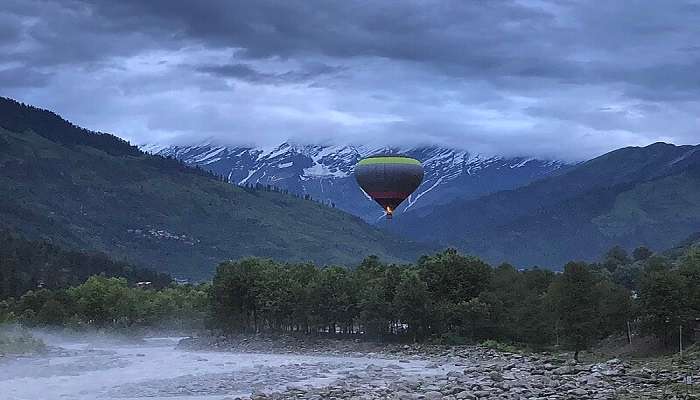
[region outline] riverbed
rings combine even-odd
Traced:
[[[424,360],[400,360],[377,357],[330,356],[196,351],[186,351],[175,348],[179,338],[150,338],[142,341],[126,343],[117,341],[76,339],[70,340],[44,337],[51,349],[45,356],[21,357],[0,362],[0,392],[2,400],[71,399],[186,399],[209,400],[231,399],[248,396],[254,393],[280,391],[326,386],[376,370],[395,372],[379,375],[377,385],[387,384],[399,375],[404,379],[417,378],[449,373],[448,367],[437,367]]]
[[[595,363],[578,363],[548,354],[523,354],[502,352],[478,346],[386,345],[347,340],[304,339],[267,336],[187,339],[168,337],[126,341],[102,336],[86,338],[45,335],[40,336],[49,347],[49,352],[41,356],[0,358],[0,400],[184,399],[213,400],[245,398],[254,400],[341,399],[516,400],[529,399],[554,400],[579,399],[601,400],[614,399],[670,399],[679,391],[695,393],[700,376],[695,369],[686,372],[668,363],[659,369],[649,364],[612,359]],[[693,382],[681,388],[683,381]]]

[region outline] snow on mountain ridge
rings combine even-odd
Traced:
[[[156,153],[177,158],[188,164],[201,166],[227,178],[230,183],[241,185],[261,184],[278,186],[295,193],[311,195],[315,199],[334,204],[371,222],[382,212],[373,203],[369,201],[357,186],[352,175],[355,164],[365,156],[384,153],[403,154],[421,160],[425,170],[424,182],[407,200],[398,211],[412,210],[460,197],[473,197],[499,190],[511,189],[547,175],[567,166],[563,162],[522,157],[510,158],[473,154],[467,151],[434,146],[426,147],[390,147],[342,145],[306,145],[287,142],[265,149],[248,147],[231,147],[209,144],[189,146],[173,146],[162,148]],[[156,146],[144,146],[144,148],[159,148]]]

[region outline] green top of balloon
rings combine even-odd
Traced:
[[[422,165],[418,160],[412,158],[400,156],[378,156],[376,157],[369,157],[364,159],[360,161],[357,165],[389,164],[403,164]]]

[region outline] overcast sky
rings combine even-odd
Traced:
[[[223,144],[273,145],[289,139],[301,143],[364,144],[444,144],[486,154],[525,155],[572,160],[585,159],[622,146],[645,145],[659,140],[688,145],[700,142],[700,1],[506,1],[488,0],[431,1],[223,0],[213,1],[171,0],[0,0],[0,94],[50,109],[85,127],[117,134],[135,143],[195,144],[208,140]]]

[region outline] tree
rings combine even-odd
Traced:
[[[414,342],[426,335],[428,329],[431,310],[430,301],[430,297],[427,286],[420,278],[415,270],[407,269],[401,275],[401,279],[394,300],[394,307],[397,316],[401,322],[408,325],[408,333],[412,337]]]
[[[449,249],[443,252],[430,256],[421,257],[418,262],[419,278],[426,284],[431,300],[431,306],[434,313],[435,324],[431,327],[434,333],[442,334],[459,330],[460,323],[460,316],[457,310],[457,305],[462,302],[471,300],[490,287],[493,271],[491,267],[476,257],[464,256],[460,254],[454,249]]]
[[[526,289],[539,295],[545,294],[551,284],[554,280],[556,276],[554,272],[536,267],[523,271],[523,273]]]
[[[133,294],[127,286],[127,281],[122,278],[108,278],[100,276],[93,276],[82,285],[68,289],[69,294],[76,306],[76,312],[86,323],[101,327],[112,325],[123,324],[130,325],[136,317],[136,306],[137,302],[133,300]]]
[[[634,261],[644,261],[650,258],[653,254],[653,252],[648,248],[644,246],[641,246],[636,248],[633,252],[633,257]]]
[[[686,282],[686,286],[684,296],[687,302],[687,306],[691,308],[691,312],[700,317],[700,248],[692,247],[687,252],[679,269]]]
[[[517,271],[512,265],[506,264],[502,264],[493,271],[491,283],[489,290],[480,294],[479,297],[483,302],[489,305],[489,312],[492,316],[493,323],[495,330],[491,333],[495,336],[513,338],[517,329],[517,318],[520,311],[520,307],[522,300],[527,296],[528,292],[525,278],[522,272]],[[487,326],[485,319],[481,324],[480,328],[483,329]]]
[[[356,268],[353,275],[355,288],[359,291],[358,299],[359,319],[364,331],[370,336],[380,339],[387,333],[393,329],[393,323],[396,319],[394,313],[392,304],[398,282],[397,268],[388,266],[380,262],[376,256],[371,256],[364,259],[362,263]]]
[[[631,260],[628,255],[627,251],[623,248],[619,246],[615,246],[608,251],[604,256],[603,265],[608,271],[613,272],[619,267],[625,265],[630,264]]]
[[[566,265],[563,273],[553,285],[552,290],[553,299],[556,307],[558,320],[560,321],[563,336],[575,351],[574,357],[577,362],[579,352],[588,348],[592,340],[597,334],[598,322],[596,316],[597,302],[594,291],[595,280],[593,274],[587,264],[573,262]]]
[[[432,256],[423,256],[417,264],[420,271],[420,277],[427,285],[432,295],[434,300],[444,300],[455,304],[476,297],[490,286],[492,275],[492,268],[478,258],[460,255],[453,248]]]
[[[687,252],[679,269],[679,272],[683,278],[685,284],[683,296],[685,300],[683,305],[683,309],[686,314],[683,324],[685,328],[683,331],[690,336],[695,328],[694,324],[697,317],[700,316],[700,248],[695,247],[691,247]]]
[[[315,301],[321,325],[324,329],[327,327],[329,333],[335,334],[340,323],[341,328],[346,329],[352,325],[356,310],[356,302],[354,297],[352,281],[347,270],[340,267],[329,267],[320,270],[312,284],[312,293],[315,297]]]
[[[290,275],[290,291],[295,299],[291,307],[291,316],[293,321],[292,325],[298,330],[308,333],[311,325],[315,324],[318,319],[318,301],[315,295],[313,282],[317,281],[318,268],[311,264],[295,264],[287,267],[287,271]]]
[[[216,326],[228,332],[258,331],[259,316],[258,312],[259,300],[258,296],[261,289],[262,272],[271,266],[274,262],[270,260],[254,258],[249,258],[236,262],[226,262],[219,265],[212,284],[213,296],[212,312],[217,322]]]
[[[380,281],[375,281],[367,284],[361,289],[358,306],[360,310],[359,319],[363,327],[366,334],[371,337],[381,339],[388,329],[392,318],[392,304],[386,301],[384,288]]]
[[[653,265],[645,270],[641,279],[639,298],[642,311],[642,330],[663,339],[664,344],[668,344],[669,335],[677,326],[687,324],[690,317],[690,307],[685,297],[687,286],[687,278],[678,271],[668,267],[662,268],[657,265]]]
[[[642,266],[640,262],[636,262],[629,265],[624,265],[619,267],[613,272],[612,277],[613,282],[630,290],[637,290],[639,286],[639,283],[642,271]]]
[[[552,341],[553,333],[552,329],[555,317],[548,306],[545,295],[541,294],[529,293],[521,301],[515,313],[515,326],[514,337],[519,341],[530,345],[536,348],[543,347]]]
[[[14,311],[15,308],[11,298],[10,300],[0,300],[0,324],[15,322],[14,321],[16,317]]]
[[[456,307],[456,311],[459,316],[461,324],[461,334],[467,334],[473,342],[484,337],[481,328],[489,324],[490,316],[490,310],[489,305],[481,300],[477,296],[468,301],[460,302]]]
[[[627,322],[630,320],[632,312],[632,300],[630,291],[607,280],[603,280],[596,283],[594,290],[596,298],[598,302],[598,318],[599,322],[598,331],[601,336],[606,336],[618,332],[625,332],[627,329]]]
[[[64,324],[68,316],[68,314],[64,304],[63,304],[54,298],[51,298],[45,302],[39,311],[36,316],[37,322],[42,325],[53,326],[59,326]]]

